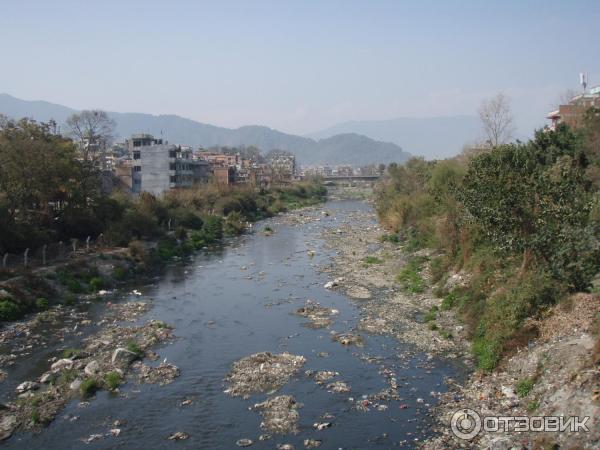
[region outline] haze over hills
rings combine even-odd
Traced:
[[[109,112],[110,117],[116,121],[116,133],[120,139],[136,133],[148,133],[162,137],[173,143],[207,147],[219,145],[226,146],[254,145],[265,151],[277,148],[294,152],[302,165],[329,164],[346,164],[359,165],[375,163],[404,162],[411,156],[397,144],[377,141],[371,138],[350,132],[330,134],[322,139],[315,139],[288,134],[263,126],[245,126],[235,129],[226,128],[202,123],[174,115],[155,115],[139,113],[127,113]],[[19,99],[6,94],[0,94],[0,113],[13,118],[29,117],[40,122],[46,122],[53,118],[59,125],[64,124],[68,116],[78,110],[44,101],[28,101]]]
[[[462,115],[458,116],[423,118],[401,118],[386,120],[360,121],[351,121],[338,124],[324,130],[309,134],[306,136],[315,139],[324,139],[342,133],[355,133],[367,136],[372,139],[395,143],[411,154],[424,156],[428,159],[451,157],[459,153],[465,144],[475,142],[481,135],[481,125],[478,117]]]

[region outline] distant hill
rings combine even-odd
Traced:
[[[163,137],[170,142],[185,145],[209,147],[217,145],[226,146],[255,145],[265,152],[274,148],[293,151],[302,165],[329,164],[353,164],[357,165],[395,162],[402,163],[411,156],[395,144],[377,141],[371,138],[353,133],[342,133],[338,135],[330,135],[322,139],[315,139],[288,134],[262,126],[246,126],[235,129],[220,127],[201,123],[174,115],[154,115],[138,113],[125,113],[109,112],[110,117],[117,123],[116,132],[119,138],[124,138],[136,133],[148,133]],[[77,110],[43,101],[28,101],[19,99],[6,94],[0,94],[0,113],[13,118],[29,117],[35,120],[43,122],[53,119],[60,125],[65,123],[66,118]]]
[[[481,125],[478,118],[473,116],[452,116],[448,117],[416,118],[403,118],[375,121],[353,121],[338,124],[324,130],[305,136],[314,139],[321,139],[345,133],[356,133],[376,140],[395,143],[411,154],[424,156],[428,159],[451,157],[459,153],[465,144],[475,142],[481,135]]]

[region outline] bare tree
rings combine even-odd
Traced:
[[[514,129],[513,122],[513,116],[511,110],[509,98],[501,92],[494,97],[483,101],[481,106],[478,112],[489,144],[495,146],[503,144],[509,141],[513,136]]]
[[[69,131],[69,135],[77,142],[82,153],[83,159],[86,162],[96,163],[98,158],[103,154],[107,146],[111,144],[113,137],[116,124],[108,115],[106,112],[99,110],[86,110],[79,113],[75,113],[68,118],[66,122]]]

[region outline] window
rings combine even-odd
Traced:
[[[141,158],[141,153],[138,149],[138,151],[134,151],[133,154],[133,159],[136,160],[142,159]]]
[[[174,171],[176,170],[176,163],[170,163],[169,166],[169,170]]]
[[[139,140],[134,140],[133,142],[133,146],[136,147],[138,147],[142,145],[142,142]]]
[[[170,183],[176,183],[176,176],[170,176]]]
[[[141,168],[142,170],[141,166],[134,166],[134,172],[141,172]]]
[[[169,150],[169,158],[176,158],[176,150]]]

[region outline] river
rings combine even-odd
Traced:
[[[333,213],[327,217],[321,216],[320,208],[302,213],[314,219],[295,225],[276,217],[255,225],[256,230],[268,225],[276,231],[270,236],[256,232],[232,239],[218,249],[200,253],[187,260],[172,264],[163,275],[149,283],[134,287],[142,293],[141,297],[121,293],[122,302],[132,299],[152,301],[152,308],[141,320],[157,318],[174,326],[175,341],[156,349],[159,355],[181,368],[181,376],[169,385],[139,385],[131,381],[121,387],[121,396],[100,391],[87,405],[74,400],[41,434],[19,433],[1,445],[6,448],[32,449],[109,448],[143,449],[172,448],[233,449],[238,439],[247,438],[254,440],[253,448],[276,448],[277,444],[290,443],[300,450],[306,438],[322,439],[322,448],[410,448],[427,436],[430,423],[428,406],[436,403],[431,391],[445,391],[444,377],[457,377],[461,369],[447,361],[429,357],[408,345],[388,337],[363,334],[365,347],[343,346],[330,338],[331,330],[341,332],[351,330],[361,316],[358,304],[341,294],[322,288],[329,278],[317,268],[330,264],[332,254],[324,248],[321,233],[353,211],[371,207],[360,200],[330,201],[323,206]],[[296,435],[273,436],[271,440],[259,441],[261,416],[248,408],[265,399],[267,394],[254,395],[247,399],[229,397],[222,392],[227,388],[223,380],[234,361],[262,350],[277,353],[285,351],[306,357],[306,365],[277,393],[292,394],[303,406],[300,410],[300,433]],[[293,314],[309,298],[341,312],[329,328],[313,329],[303,326],[307,319]],[[389,386],[384,369],[394,372],[400,386],[401,400],[384,402],[381,410],[371,407],[369,411],[359,411],[352,407],[363,395],[373,394]],[[307,369],[337,371],[353,390],[345,394],[331,393],[303,373]],[[40,376],[52,346],[35,351],[28,359],[40,364],[22,362],[12,370]],[[106,434],[116,420],[121,421],[119,437],[107,436],[85,445],[82,440],[93,434]],[[333,427],[318,431],[313,426],[325,412],[334,415]],[[175,431],[186,431],[190,439],[176,442],[166,439]],[[193,400],[187,407],[180,404],[186,398]],[[315,257],[308,254],[308,250],[315,250]],[[325,351],[329,357],[317,356]]]

